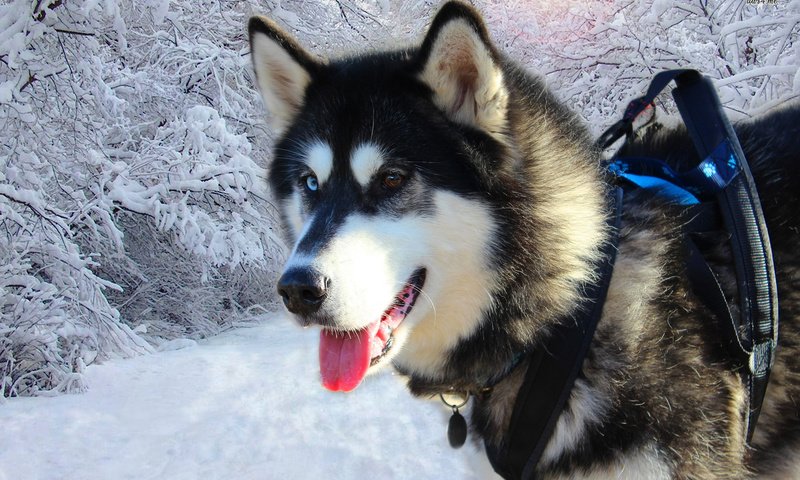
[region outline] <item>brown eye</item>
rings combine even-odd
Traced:
[[[395,172],[391,172],[384,175],[382,181],[382,187],[389,189],[397,189],[404,183],[405,177],[399,173]]]

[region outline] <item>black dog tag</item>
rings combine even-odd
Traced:
[[[454,409],[448,425],[448,439],[452,448],[460,448],[465,442],[467,435],[467,426],[466,421],[463,416],[459,413],[457,409]]]

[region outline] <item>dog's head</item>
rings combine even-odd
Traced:
[[[439,11],[419,48],[343,59],[329,62],[315,58],[268,18],[252,17],[249,26],[252,57],[258,85],[279,135],[268,178],[282,212],[285,229],[293,248],[277,288],[288,310],[304,325],[321,324],[320,365],[324,386],[333,390],[353,390],[370,370],[393,359],[412,369],[433,372],[458,339],[470,334],[491,302],[490,260],[495,221],[487,205],[498,161],[505,155],[503,142],[508,96],[495,53],[480,17],[471,7],[451,2]]]

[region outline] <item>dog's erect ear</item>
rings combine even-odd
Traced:
[[[289,124],[302,106],[306,90],[314,75],[322,67],[322,63],[316,60],[301,47],[293,38],[270,19],[259,16],[255,16],[250,19],[248,26],[252,60],[259,89],[272,118],[274,127],[280,130]]]
[[[491,43],[487,30],[479,13],[470,6],[457,2],[448,2],[437,13],[419,51],[420,77],[434,92],[434,101],[450,118],[458,122],[478,127],[492,134],[501,135],[505,131],[508,100],[508,93],[498,61],[499,57]]]

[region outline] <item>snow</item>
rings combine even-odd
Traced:
[[[0,438],[0,480],[23,479],[250,479],[375,478],[398,479],[436,478],[477,479],[473,463],[482,464],[484,454],[471,444],[453,451],[445,439],[449,411],[441,403],[413,398],[400,378],[388,371],[370,377],[351,394],[326,392],[319,383],[316,331],[301,329],[283,315],[266,315],[259,326],[236,329],[196,344],[174,344],[166,351],[126,360],[113,360],[87,367],[84,378],[90,389],[85,393],[48,398],[32,397],[9,398],[0,410],[3,434]]]
[[[237,330],[211,340],[199,340],[253,319],[251,314],[275,308],[274,286],[287,250],[277,235],[279,219],[264,181],[274,134],[266,125],[263,103],[254,87],[245,27],[250,14],[266,14],[284,26],[313,54],[325,57],[417,43],[439,0],[236,1],[198,0],[100,0],[48,1],[12,0],[0,3],[0,337],[0,478],[381,478],[475,478],[465,460],[469,452],[451,452],[445,441],[446,408],[411,398],[397,379],[388,374],[371,378],[352,395],[328,395],[318,384],[315,334],[296,331],[288,320],[269,316],[260,327]],[[629,99],[641,94],[656,70],[694,65],[715,80],[729,115],[747,118],[800,96],[800,0],[753,5],[737,0],[711,0],[690,5],[679,0],[528,2],[475,0],[499,49],[544,76],[557,95],[584,118],[595,135],[616,120]],[[9,398],[55,394],[84,392],[56,398]],[[675,111],[669,99],[661,99],[658,111]]]

